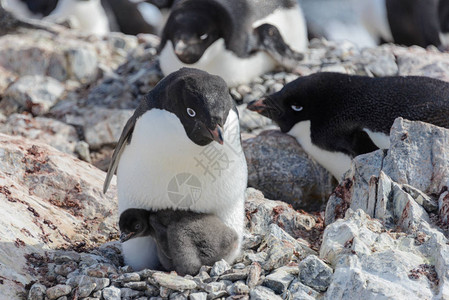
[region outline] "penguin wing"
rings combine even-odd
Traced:
[[[286,69],[291,70],[297,66],[299,61],[303,60],[304,55],[291,49],[289,45],[285,43],[278,29],[273,25],[265,23],[255,28],[253,32],[252,43],[250,41],[249,52],[252,53],[259,51],[264,51],[268,53],[275,60]]]
[[[112,159],[110,163],[104,184],[103,189],[103,193],[106,193],[113,176],[115,174],[119,161],[120,157],[124,150],[126,146],[129,143],[137,118],[135,113],[127,122],[123,130],[119,140],[112,156]]]

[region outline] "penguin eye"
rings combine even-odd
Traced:
[[[291,104],[291,108],[295,111],[299,112],[299,111],[303,110],[303,107],[302,106],[292,105]]]
[[[137,231],[141,229],[141,224],[139,223],[137,223],[134,228],[134,230],[136,230]]]
[[[208,38],[208,34],[206,33],[200,36],[201,41],[202,40],[206,40]]]
[[[196,116],[196,112],[192,109],[191,108],[187,108],[187,112],[190,117],[195,117]]]

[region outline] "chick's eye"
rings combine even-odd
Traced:
[[[191,108],[187,108],[187,113],[190,117],[194,117],[196,116],[196,112],[192,109]]]
[[[208,34],[206,32],[204,35],[203,33],[200,37],[201,40],[206,40],[208,38]]]
[[[302,106],[292,105],[291,106],[292,110],[299,112],[299,111],[303,110],[303,107]]]
[[[139,223],[135,225],[134,229],[136,230],[140,230],[141,228],[141,224]]]

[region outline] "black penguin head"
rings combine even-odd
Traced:
[[[170,40],[173,45],[174,51],[179,60],[186,64],[191,64],[195,63],[199,60],[210,45],[221,37],[220,23],[215,16],[215,13],[206,10],[204,2],[202,7],[195,6],[175,7],[168,20],[165,26],[162,39],[165,41]]]
[[[124,242],[130,239],[137,237],[149,235],[151,234],[151,227],[149,224],[149,211],[142,209],[126,209],[120,216],[119,223],[119,227],[121,232],[120,239],[121,242]]]
[[[294,125],[301,121],[310,120],[310,116],[312,107],[309,103],[308,98],[305,92],[301,90],[302,86],[299,81],[303,79],[298,77],[298,79],[287,84],[280,91],[261,99],[253,101],[248,104],[247,108],[271,119],[278,124],[282,132],[287,132],[291,130]]]
[[[222,78],[197,69],[187,68],[182,68],[163,79],[159,85],[149,94],[158,101],[161,101],[160,106],[164,109],[173,113],[178,117],[183,126],[188,137],[197,145],[204,146],[214,141],[222,145],[224,141],[223,134],[224,136],[223,127],[230,111],[234,105],[227,86],[225,82]]]

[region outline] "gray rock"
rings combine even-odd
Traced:
[[[105,300],[120,300],[121,298],[121,291],[119,288],[112,286],[103,288],[102,295]]]
[[[220,281],[221,282],[212,282],[207,284],[204,289],[207,293],[215,293],[217,292],[226,290],[226,285],[224,282]]]
[[[281,294],[285,292],[289,286],[291,282],[295,279],[295,276],[291,274],[284,270],[275,270],[274,272],[266,276],[263,282],[263,285],[269,288],[274,291],[278,294]]]
[[[86,283],[88,284],[79,285],[78,288],[78,296],[81,298],[87,297],[94,291],[96,287],[96,283]]]
[[[288,288],[288,290],[284,293],[283,298],[285,298],[297,300],[310,300],[317,299],[320,295],[318,292],[300,282],[297,278],[292,281],[292,282]]]
[[[24,76],[19,79],[5,91],[4,98],[0,103],[0,111],[8,115],[16,112],[25,110],[30,112],[34,115],[42,115],[48,112],[51,107],[59,100],[64,90],[64,86],[58,81],[50,77],[36,76]]]
[[[113,145],[117,143],[124,126],[133,113],[133,110],[127,110],[105,109],[98,108],[98,109],[84,112],[84,123],[83,127],[85,140],[89,145],[91,149],[98,149],[105,145]]]
[[[89,149],[89,145],[87,142],[83,141],[78,141],[75,146],[74,152],[75,151],[79,158],[89,163],[91,163],[90,153]]]
[[[257,263],[252,263],[250,267],[249,265],[249,271],[248,276],[246,281],[246,285],[251,289],[255,288],[258,284],[259,283],[262,272],[262,268],[259,263],[255,262]]]
[[[134,273],[126,273],[122,275],[117,278],[117,281],[125,282],[136,282],[141,280],[140,275],[138,273],[132,272]]]
[[[72,287],[68,285],[59,284],[59,285],[54,286],[47,289],[46,292],[46,296],[51,300],[56,299],[63,296],[67,295],[72,291]]]
[[[138,282],[128,282],[123,284],[123,286],[134,290],[144,291],[147,290],[147,283],[144,281],[140,281]]]
[[[226,271],[231,269],[231,267],[228,262],[223,259],[219,260],[221,261],[214,262],[216,263],[212,266],[212,268],[210,272],[210,276],[219,276],[223,274]]]
[[[243,141],[244,152],[248,163],[248,185],[253,187],[262,191],[267,198],[272,199],[282,200],[292,205],[295,209],[318,210],[323,205],[331,193],[333,188],[332,177],[328,172],[309,157],[294,138],[279,131],[264,131],[256,137],[248,139]]]
[[[74,154],[75,148],[78,141],[78,137],[75,127],[53,119],[42,117],[34,117],[28,114],[11,114],[8,118],[3,126],[0,127],[0,132],[5,134],[22,136],[29,139],[36,140],[46,143],[65,153]]]
[[[237,269],[235,265],[234,266],[232,270],[227,271],[220,276],[220,280],[226,280],[233,281],[244,280],[248,277],[248,273],[249,273],[248,269],[244,267],[244,265],[243,264],[244,269]]]
[[[272,125],[273,123],[271,120],[255,112],[249,111],[251,110],[246,109],[247,104],[243,104],[243,105],[236,106],[239,114],[239,121],[241,130],[248,131],[254,131],[252,130],[263,128],[269,125]],[[255,100],[258,98],[254,99],[251,95],[251,100]]]
[[[189,296],[189,300],[206,300],[207,298],[207,293],[203,292],[198,292],[194,293],[191,293]]]
[[[92,48],[84,48],[77,47],[77,48],[68,49],[66,52],[68,63],[68,69],[73,78],[83,83],[92,82],[96,77],[98,73],[98,63],[96,54]]]
[[[333,274],[332,269],[317,257],[314,255],[310,255],[300,262],[299,267],[299,278],[302,283],[315,289],[321,291],[326,291],[326,290],[331,282],[332,274]]]
[[[249,294],[250,290],[248,286],[242,281],[238,281],[228,286],[227,289],[228,294],[233,295],[244,295]]]
[[[142,295],[143,293],[140,291],[138,291],[128,288],[125,287],[120,289],[121,293],[121,297],[125,299],[132,299]]]
[[[160,272],[155,272],[148,280],[153,279],[156,283],[163,287],[165,287],[174,290],[181,291],[194,289],[197,287],[197,283],[195,281],[183,278],[183,277],[173,274],[168,274]]]
[[[267,299],[274,300],[278,300],[282,299],[282,298],[274,293],[271,289],[262,286],[258,286],[255,288],[250,290],[250,299],[253,300],[269,300]]]
[[[30,300],[44,300],[44,296],[46,295],[46,287],[43,285],[39,283],[35,283],[31,286],[27,299]]]
[[[110,282],[111,281],[107,278],[100,278],[92,277],[84,275],[79,275],[68,279],[66,283],[71,286],[74,287],[86,285],[95,284],[96,286],[94,290],[95,291],[97,291],[103,289],[108,286],[109,286]]]

